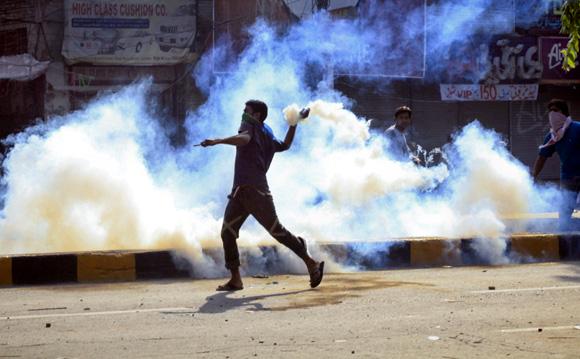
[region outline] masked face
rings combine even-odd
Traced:
[[[247,105],[246,105],[244,110],[244,114],[247,115],[251,116],[254,119],[258,121],[260,121],[260,114],[259,112],[255,113],[251,106]]]
[[[554,111],[550,111],[549,114],[549,121],[551,128],[555,131],[557,131],[563,126],[567,119],[565,115],[558,111],[558,112]]]

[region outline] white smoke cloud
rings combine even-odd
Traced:
[[[231,182],[232,162],[222,160],[233,155],[233,148],[187,149],[182,152],[168,152],[162,155],[165,164],[152,168],[146,160],[150,152],[165,146],[151,134],[158,130],[146,107],[148,81],[96,101],[85,109],[60,120],[54,128],[36,129],[20,135],[5,162],[7,192],[0,228],[3,252],[36,252],[105,249],[178,248],[187,250],[197,263],[196,272],[208,275],[220,273],[221,263],[201,254],[203,247],[218,247],[222,213]],[[288,152],[276,156],[269,177],[281,220],[291,230],[309,239],[310,243],[377,240],[406,236],[431,236],[503,238],[506,232],[501,215],[528,212],[534,208],[534,189],[526,169],[503,148],[498,136],[475,123],[466,127],[453,142],[451,164],[456,172],[450,176],[445,165],[427,168],[390,159],[385,138],[368,132],[367,122],[335,103],[317,101],[312,103],[311,119],[299,126],[300,143]],[[271,242],[266,232],[249,222],[240,240],[243,245]],[[191,161],[191,167],[179,166],[178,160],[189,154],[203,157],[205,162]],[[291,257],[281,265],[298,270],[299,266]],[[490,242],[491,249],[498,246],[496,242]]]
[[[371,130],[367,119],[359,118],[349,110],[350,100],[322,83],[313,88],[305,85],[309,64],[324,64],[331,56],[337,69],[357,65],[359,69],[375,66],[372,53],[367,57],[353,56],[351,50],[363,43],[371,46],[376,35],[367,29],[361,30],[347,20],[333,22],[322,13],[280,35],[261,20],[249,31],[252,41],[238,61],[228,65],[231,72],[212,78],[211,63],[224,52],[220,48],[202,58],[194,74],[198,84],[208,95],[207,102],[187,118],[188,145],[180,149],[172,149],[148,104],[150,81],[145,81],[94,101],[84,109],[27,131],[14,138],[14,146],[4,162],[6,191],[0,227],[0,247],[3,253],[42,252],[107,249],[178,248],[186,250],[193,259],[196,272],[207,276],[223,274],[223,261],[202,254],[202,248],[221,247],[220,231],[223,212],[232,183],[234,148],[226,146],[194,149],[191,145],[205,138],[222,137],[236,133],[245,101],[251,98],[263,99],[270,107],[268,122],[280,138],[288,126],[283,117],[296,121],[297,104],[306,104],[312,108],[310,118],[300,124],[294,146],[289,151],[276,156],[269,174],[269,181],[281,222],[294,233],[306,237],[314,253],[324,257],[315,244],[324,242],[371,241],[408,236],[478,237],[480,251],[493,262],[503,262],[502,242],[506,235],[505,215],[544,209],[551,199],[533,186],[526,168],[511,156],[495,133],[473,123],[458,134],[449,150],[452,172],[444,165],[426,168],[391,160],[386,139]],[[273,243],[268,234],[250,219],[241,233],[240,244],[254,247],[260,243]],[[280,262],[279,269],[297,271],[305,270],[296,258],[286,254]],[[458,37],[461,30],[446,29]],[[341,269],[335,263],[329,269]]]

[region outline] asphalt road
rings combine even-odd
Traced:
[[[246,278],[246,290],[230,294],[213,292],[220,280],[175,281],[7,288],[0,289],[0,358],[247,358],[251,357],[328,358],[360,357],[395,358],[580,358],[580,262],[498,267],[476,267],[400,270],[328,275],[320,288],[308,290],[306,276],[281,276],[266,278]]]

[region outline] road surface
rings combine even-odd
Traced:
[[[266,278],[246,278],[244,291],[232,293],[219,293],[212,291],[222,280],[135,282],[131,283],[0,288],[0,358],[275,358],[355,358],[580,358],[580,262],[569,262],[495,267],[470,267],[381,271],[328,275],[319,289],[307,289],[307,278],[303,276],[278,276]]]

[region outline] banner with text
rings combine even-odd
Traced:
[[[507,84],[489,85],[467,84],[440,84],[441,99],[444,101],[533,101],[537,99],[538,95],[538,84]]]
[[[140,65],[173,64],[189,61],[190,50],[196,34],[196,9],[195,0],[118,0],[114,1],[98,0],[65,0],[65,30],[62,53],[68,63],[84,63],[118,65]]]
[[[490,42],[475,38],[454,48],[445,60],[447,78],[444,82],[461,84],[470,83],[495,84],[517,84],[538,83],[542,77],[542,65],[539,53],[538,37],[528,36],[499,35],[492,37]]]
[[[540,37],[540,51],[542,60],[543,68],[542,80],[549,80],[545,82],[562,80],[568,82],[572,81],[577,82],[580,80],[580,69],[578,66],[578,61],[576,61],[577,67],[569,72],[564,71],[562,68],[564,57],[561,51],[567,47],[568,41],[568,37]]]

